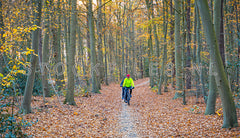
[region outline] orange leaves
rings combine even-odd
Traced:
[[[35,101],[33,101],[32,106],[38,108],[33,108],[35,114],[28,115],[29,121],[37,119],[40,121],[30,128],[24,130],[26,133],[35,137],[112,137],[118,135],[118,130],[114,128],[118,125],[117,118],[118,114],[121,107],[120,104],[120,99],[117,92],[119,89],[118,85],[110,85],[113,89],[110,90],[104,86],[101,88],[103,89],[102,94],[95,94],[91,97],[83,97],[79,96],[75,98],[77,106],[63,105],[63,109],[58,102],[57,97],[46,97],[46,101],[48,101],[48,105],[40,106],[42,101],[42,97],[34,97]],[[61,101],[64,101],[64,97],[61,97]]]
[[[76,112],[72,113],[75,115],[78,115],[78,113]]]
[[[34,114],[30,114],[23,117],[29,121],[33,121],[37,119],[40,120],[32,126],[24,130],[26,133],[35,137],[124,137],[124,132],[120,132],[121,128],[121,115],[123,112],[123,104],[121,98],[121,89],[118,84],[112,84],[109,86],[103,86],[101,92],[103,94],[92,94],[92,97],[83,97],[79,96],[75,98],[77,106],[72,106],[66,105],[60,106],[56,97],[46,98],[48,105],[46,106],[39,107],[42,103],[42,97],[34,97],[33,106]],[[222,108],[217,106],[218,107],[217,114],[218,115],[204,116],[205,104],[201,104],[193,105],[190,100],[187,105],[182,105],[182,98],[173,100],[174,95],[174,91],[167,92],[162,95],[158,95],[152,92],[148,87],[147,79],[142,79],[135,82],[136,85],[142,83],[145,85],[140,85],[134,88],[130,106],[125,112],[131,112],[132,123],[139,137],[230,137],[239,136],[239,128],[235,128],[230,130],[225,130],[221,128],[223,119],[218,114],[222,114]],[[197,114],[190,112],[191,108],[201,113]],[[64,96],[59,99],[64,102]]]

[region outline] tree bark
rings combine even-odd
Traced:
[[[70,45],[66,48],[67,56],[67,92],[64,103],[67,104],[72,105],[76,105],[75,100],[74,102],[74,97],[75,81],[74,74],[75,64],[75,60],[76,42],[76,8],[76,0],[72,0],[71,6],[72,10],[71,9],[70,32]]]
[[[223,63],[222,62],[220,53],[217,39],[215,31],[212,22],[210,14],[207,0],[198,0],[197,3],[199,8],[202,21],[204,29],[204,33],[206,37],[207,43],[209,47],[212,61],[213,61],[214,72],[216,72],[215,76],[216,80],[217,87],[220,93],[223,109],[224,119],[222,128],[226,128],[236,127],[238,126],[236,110],[235,104],[233,98],[224,69]]]
[[[209,79],[209,93],[208,97],[207,104],[205,112],[205,115],[208,115],[215,114],[215,109],[217,93],[217,89],[216,82],[214,74],[215,73],[213,67],[213,62],[210,57],[210,62]],[[214,2],[214,5],[213,17],[214,21],[214,27],[216,35],[218,42],[220,44],[220,35],[221,19],[221,3],[216,0]],[[219,44],[219,50],[220,48],[220,46]],[[224,61],[223,58],[222,61]],[[212,56],[211,54],[210,56]]]
[[[49,1],[45,0],[44,7],[46,10],[44,14],[45,14],[44,29],[44,36],[43,40],[42,55],[43,55],[42,58],[42,83],[43,95],[47,97],[50,97],[50,93],[48,83],[48,77],[49,69],[48,71],[49,65],[48,67],[49,59],[49,32],[50,34],[49,30],[50,26],[49,25],[50,20],[49,15],[50,15],[49,8],[50,6]]]
[[[0,2],[0,36],[1,34],[0,41],[0,42],[1,47],[4,43],[4,36],[3,38],[4,30],[4,25],[3,18],[3,14],[2,11],[3,13],[2,9],[3,10],[2,6],[3,8],[2,4],[3,4],[1,0]],[[0,52],[0,73],[3,74],[4,74],[4,63],[3,52]]]
[[[191,89],[191,76],[192,78],[190,69],[191,67],[191,20],[190,16],[191,10],[191,0],[187,0],[187,5],[185,6],[187,6],[186,10],[187,10],[186,20],[187,24],[187,48],[186,63],[186,89]]]
[[[35,75],[36,66],[38,58],[36,55],[32,54],[31,56],[30,63],[31,67],[31,71],[28,77],[27,78],[26,86],[25,87],[24,96],[23,100],[22,105],[23,112],[27,113],[31,113],[31,100],[34,83]],[[34,25],[39,26],[40,26],[41,21],[42,5],[42,0],[37,0],[35,1],[36,5],[36,12],[34,7],[33,9],[34,13]],[[33,49],[35,54],[39,53],[38,52],[39,37],[40,33],[40,29],[38,27],[36,30],[32,31],[32,49]]]
[[[153,52],[152,39],[152,25],[153,24],[149,23],[148,28],[148,36],[149,34],[148,41],[148,61],[149,65],[148,63],[149,71],[150,83],[150,87],[154,87],[153,71],[153,63],[152,58],[153,54],[152,56]],[[145,0],[146,2],[147,7],[148,11],[148,19],[150,22],[151,18],[151,13],[153,12],[152,5],[153,4],[153,0]]]
[[[164,39],[163,42],[164,40],[163,45],[163,56],[162,63],[161,67],[160,78],[158,86],[158,93],[159,95],[163,93],[161,91],[163,82],[165,81],[165,85],[167,83],[165,79],[166,79],[165,66],[167,59],[167,38],[166,40],[167,36],[167,32],[168,20],[168,14],[165,14],[165,1],[161,1],[163,2],[163,27],[164,38],[162,39]]]
[[[175,35],[175,62],[176,78],[176,89],[178,92],[175,93],[174,99],[179,97],[179,91],[181,91],[182,89],[182,80],[183,82],[182,77],[183,79],[182,74],[182,67],[181,63],[182,57],[182,49],[180,43],[181,42],[180,37],[180,21],[181,17],[180,16],[180,12],[179,14],[181,7],[180,9],[180,4],[181,0],[174,0],[175,4],[175,33],[174,31]]]
[[[96,59],[95,42],[95,37],[94,22],[93,17],[92,4],[92,0],[88,0],[88,8],[89,12],[88,10],[89,16],[89,24],[88,24],[90,36],[90,41],[91,57],[91,71],[92,87],[92,92],[96,92],[95,93],[99,92],[99,90],[97,86],[96,69]]]
[[[103,82],[104,78],[104,74],[101,72],[104,72],[103,58],[102,43],[102,32],[103,34],[102,29],[103,24],[102,19],[102,0],[99,0],[97,1],[98,5],[97,20],[97,26],[98,42],[97,46],[98,48],[98,63],[100,64],[99,71],[100,72],[102,73],[99,74],[98,81],[99,89],[101,89],[101,83]]]
[[[62,87],[62,84],[64,84],[64,73],[63,75],[64,69],[62,65],[64,65],[60,63],[62,63],[62,56],[61,56],[63,53],[63,47],[61,45],[61,17],[62,17],[60,5],[61,1],[59,0],[58,1],[57,5],[58,15],[59,15],[58,17],[57,26],[58,24],[57,33],[57,65],[59,65],[55,67],[57,67],[57,81],[58,91],[61,91]]]

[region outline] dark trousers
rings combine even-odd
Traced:
[[[125,90],[123,86],[122,88],[122,99],[124,99],[124,94]]]

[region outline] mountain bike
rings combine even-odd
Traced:
[[[134,87],[125,87],[124,90],[124,102],[128,104],[129,106],[130,104],[130,100],[132,96],[130,93],[130,90],[134,89]]]

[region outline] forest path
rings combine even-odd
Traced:
[[[121,100],[121,88],[118,83],[116,84],[112,83],[107,86],[103,85],[101,90],[101,94],[94,94],[90,97],[83,97],[80,95],[75,97],[76,106],[66,105],[60,105],[57,96],[50,97],[46,97],[47,102],[44,106],[42,96],[33,96],[32,104],[33,112],[35,113],[25,115],[23,118],[29,122],[34,122],[31,127],[26,127],[23,132],[34,137],[119,137],[135,138],[148,137],[235,137],[240,137],[240,127],[229,130],[221,128],[222,124],[222,116],[215,115],[209,116],[204,116],[205,106],[203,98],[199,99],[202,103],[196,105],[196,97],[187,97],[187,105],[182,105],[182,98],[174,100],[173,99],[175,91],[171,89],[161,95],[157,95],[156,91],[152,91],[149,85],[149,77],[135,81],[135,88],[133,91],[131,101],[131,105],[129,106]],[[217,104],[217,110],[222,106],[218,99]],[[61,96],[60,99],[62,103],[66,97]]]
[[[122,108],[120,116],[119,115],[120,121],[120,132],[122,136],[122,137],[131,138],[135,138],[140,137],[137,131],[138,130],[136,124],[136,122],[140,122],[138,120],[137,114],[133,111],[135,110],[130,106],[129,107],[126,103],[122,102]],[[132,90],[137,92],[140,89],[136,87],[147,85],[149,84],[149,80],[148,80],[144,82],[142,82],[135,84],[136,89]]]

